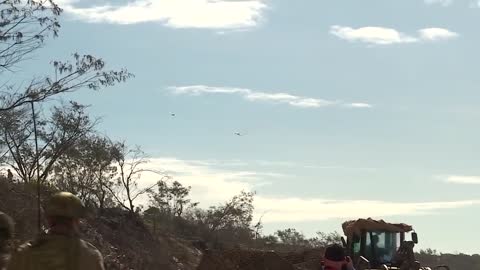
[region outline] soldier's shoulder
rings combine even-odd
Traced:
[[[0,253],[0,269],[5,269],[1,267],[6,267],[8,260],[9,262],[10,256],[11,255],[5,254]]]
[[[30,240],[18,246],[15,250],[15,252],[20,253],[27,252],[34,247],[38,246],[38,241],[34,240]]]
[[[48,241],[48,239],[44,236],[46,235],[40,235],[35,238],[36,239],[30,240],[20,245],[14,249],[14,253],[25,253],[37,248],[39,248],[46,244]]]
[[[11,258],[16,258],[14,259],[20,260],[26,256],[29,256],[26,254],[30,254],[34,245],[34,242],[32,241],[28,241],[14,248],[11,254]]]
[[[80,240],[83,246],[88,249],[93,250],[97,250],[98,252],[98,250],[94,245],[89,242],[85,240],[82,239]]]
[[[86,252],[93,255],[100,255],[100,252],[94,245],[87,241],[81,239],[81,245]]]
[[[81,240],[81,247],[80,257],[84,258],[83,262],[85,263],[85,270],[86,268],[95,269],[103,269],[104,259],[100,251],[92,244],[87,241],[83,240]]]
[[[0,255],[0,269],[4,270],[5,269],[6,269],[8,261],[8,258],[5,257]]]
[[[47,235],[43,234],[41,234],[37,236],[32,240],[28,241],[17,248],[21,249],[32,249],[40,247],[46,244],[48,241]]]

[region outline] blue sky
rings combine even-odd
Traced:
[[[257,215],[264,213],[265,233],[293,226],[310,236],[317,230],[327,231],[340,230],[342,221],[349,218],[374,216],[413,224],[420,236],[421,247],[431,247],[447,252],[480,253],[472,237],[480,222],[477,214],[480,209],[479,126],[480,114],[478,84],[480,2],[466,0],[364,1],[210,0],[88,1],[60,0],[59,4],[65,9],[60,37],[50,41],[22,71],[22,75],[41,74],[51,59],[64,59],[73,52],[97,54],[106,60],[111,68],[126,67],[137,76],[127,83],[99,92],[82,91],[64,98],[73,98],[90,105],[92,114],[103,118],[99,130],[115,138],[141,145],[152,158],[151,166],[169,171],[180,181],[193,187],[193,197],[205,206],[222,201],[244,189],[257,191]],[[143,185],[156,180],[153,176],[144,176]]]

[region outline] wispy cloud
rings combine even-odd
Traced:
[[[402,202],[367,200],[356,199],[350,200],[341,200],[313,199],[291,196],[287,197],[273,196],[267,196],[260,193],[255,198],[254,204],[257,218],[262,214],[267,213],[263,218],[264,223],[279,222],[298,222],[315,221],[339,218],[353,218],[361,216],[368,217],[383,217],[433,214],[441,210],[461,208],[480,204],[480,200],[442,201],[426,202]],[[251,191],[263,186],[272,184],[280,177],[289,177],[275,172],[231,170],[214,166],[211,161],[190,161],[173,158],[154,158],[148,166],[149,169],[168,171],[174,175],[174,179],[192,188],[191,194],[194,201],[199,201],[202,207],[206,207],[223,202],[237,194],[242,190]],[[148,186],[158,180],[158,175],[146,174],[141,179],[141,186]]]
[[[193,200],[201,202],[203,206],[207,206],[225,201],[238,193],[242,190],[254,190],[261,186],[269,185],[272,179],[287,177],[283,174],[270,171],[256,171],[236,169],[228,169],[221,166],[217,166],[217,164],[224,164],[229,162],[223,162],[207,160],[203,162],[198,160],[185,160],[169,157],[163,158],[154,158],[143,168],[153,171],[159,171],[166,172],[184,185],[192,187],[192,196]],[[140,186],[149,186],[158,181],[159,175],[155,173],[147,173],[142,174]]]
[[[386,45],[423,42],[428,41],[436,41],[452,39],[458,37],[458,34],[447,29],[439,28],[426,28],[418,30],[418,36],[414,36],[403,33],[395,29],[390,28],[371,26],[357,28],[335,25],[330,27],[330,33],[338,38],[352,42],[361,42],[369,44],[382,45]]]
[[[443,180],[448,183],[463,184],[476,184],[480,185],[480,176],[470,176],[454,175],[450,175]]]
[[[187,160],[190,164],[220,168],[231,168],[252,167],[258,167],[264,169],[272,170],[290,168],[297,168],[320,170],[332,170],[353,171],[357,171],[374,172],[379,170],[379,168],[371,167],[349,166],[345,166],[328,164],[322,164],[304,163],[291,161],[269,160],[219,160],[211,159],[209,160]],[[271,173],[267,173],[266,175],[275,176],[279,176],[279,174]],[[282,176],[287,176],[283,174],[280,174]]]
[[[402,33],[394,29],[381,27],[373,27],[373,26],[357,28],[357,29],[345,26],[333,25],[330,29],[330,33],[342,39],[350,41],[358,41],[368,43],[379,44],[383,45],[399,43],[409,43],[418,41],[415,38]]]
[[[263,219],[264,222],[300,222],[325,220],[338,218],[345,219],[363,217],[382,218],[396,216],[429,215],[441,210],[461,208],[480,204],[480,200],[472,200],[441,202],[428,202],[424,203],[410,202],[374,201],[368,200],[330,200],[295,198],[271,198],[259,196],[256,200],[256,210],[260,213],[266,212],[267,213]]]
[[[365,103],[349,103],[351,104],[347,104],[346,106],[354,108],[369,108],[373,107],[369,104]]]
[[[235,0],[237,1],[222,0],[135,0],[120,4],[112,0],[106,4],[83,7],[79,7],[77,0],[59,0],[58,3],[68,13],[81,20],[89,22],[102,22],[120,24],[132,24],[148,22],[159,22],[174,28],[199,28],[230,29],[249,28],[257,25],[262,17],[263,11],[267,6],[263,0]]]
[[[427,28],[419,30],[419,35],[421,40],[430,41],[445,40],[452,39],[458,37],[458,34],[449,30],[441,28]]]
[[[367,167],[343,166],[339,165],[317,164],[312,164],[300,163],[289,161],[275,161],[259,160],[250,161],[252,164],[265,167],[286,168],[298,168],[320,170],[332,170],[351,171],[355,171],[374,172],[379,170],[379,168]],[[249,164],[248,162],[243,164]]]
[[[452,4],[453,2],[453,0],[424,0],[425,3],[431,5],[437,4],[443,6],[448,6]]]
[[[307,108],[317,108],[331,106],[344,106],[354,108],[371,108],[372,105],[365,103],[349,103],[338,101],[333,101],[309,97],[296,96],[296,95],[281,92],[275,93],[271,93],[252,90],[251,89],[227,87],[218,87],[202,85],[193,85],[189,86],[175,86],[167,88],[175,94],[188,94],[192,95],[213,94],[235,94],[240,96],[249,101],[256,102],[271,102],[281,104],[285,104],[296,107]]]
[[[425,3],[429,5],[436,5],[440,6],[445,7],[451,6],[454,2],[454,0],[424,0]],[[480,0],[469,0],[467,1],[463,1],[463,2],[467,2],[469,8],[480,8]],[[460,1],[461,4],[462,1]]]

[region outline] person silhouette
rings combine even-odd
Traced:
[[[7,169],[7,178],[11,183],[13,180],[13,174],[10,169]]]

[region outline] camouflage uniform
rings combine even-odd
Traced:
[[[0,270],[4,270],[6,269],[9,258],[9,255],[7,254],[0,253]]]
[[[7,244],[9,239],[13,237],[13,231],[14,227],[12,219],[9,216],[2,212],[0,212],[0,270],[2,270],[6,269],[7,263],[9,258]]]
[[[26,269],[31,270],[36,269],[41,270],[45,269],[85,270],[89,269],[94,270],[103,270],[103,258],[99,251],[92,245],[75,236],[71,236],[50,234],[46,234],[29,243],[22,245],[12,256],[8,270]]]
[[[81,239],[75,230],[59,233],[52,230],[21,246],[13,253],[8,268],[8,270],[83,270],[104,270],[103,258],[99,251],[91,244]],[[76,219],[83,217],[84,213],[84,209],[83,205],[79,199],[71,193],[62,192],[53,196],[46,208],[46,213],[47,217],[62,217]]]

